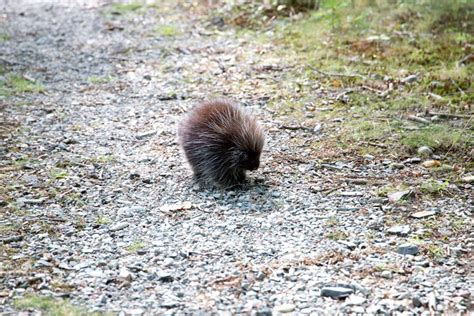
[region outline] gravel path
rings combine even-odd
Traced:
[[[63,297],[92,311],[122,311],[129,315],[150,312],[170,314],[221,311],[267,315],[278,313],[438,313],[466,312],[474,307],[473,255],[474,235],[472,231],[473,199],[471,185],[455,187],[453,195],[435,199],[414,199],[408,203],[393,203],[378,195],[381,186],[427,171],[417,164],[364,157],[352,157],[324,163],[310,146],[312,140],[324,137],[331,129],[292,129],[266,103],[279,90],[275,80],[284,86],[284,71],[258,77],[273,59],[265,55],[273,48],[237,37],[234,29],[209,30],[208,23],[184,6],[162,6],[119,15],[111,14],[110,7],[63,6],[2,1],[0,24],[12,37],[0,45],[0,66],[43,84],[46,92],[1,98],[0,199],[0,236],[3,241],[0,256],[0,313],[14,313],[13,299],[32,292]],[[192,175],[175,140],[175,125],[184,112],[205,97],[224,95],[239,101],[258,116],[266,130],[267,142],[262,159],[262,168],[251,174],[252,184],[248,190],[224,192],[202,190],[192,182]],[[446,236],[446,243],[418,242],[421,235],[427,240],[435,234]],[[162,28],[171,25],[177,30],[173,36],[165,36]]]

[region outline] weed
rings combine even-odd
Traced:
[[[16,95],[24,93],[40,93],[45,91],[41,83],[32,81],[24,78],[24,77],[14,73],[9,73],[4,80],[0,79],[0,96],[7,96]]]
[[[96,222],[97,224],[102,225],[110,224],[112,222],[111,219],[105,216],[99,216],[98,218],[97,216]]]
[[[54,169],[51,169],[50,174],[51,178],[55,180],[63,179],[67,177],[68,175],[67,171],[63,169],[56,168],[52,168]]]
[[[136,240],[126,248],[129,252],[134,252],[145,247],[145,244],[140,240]]]
[[[347,239],[348,235],[348,234],[344,232],[339,230],[335,230],[327,234],[326,237],[331,240],[337,241],[338,240],[343,240]]]
[[[447,150],[455,148],[468,148],[468,146],[474,145],[474,140],[469,135],[469,134],[462,130],[438,124],[433,124],[427,127],[423,127],[419,130],[415,131],[407,131],[402,134],[401,144],[405,145],[411,150],[415,150],[421,146],[427,146],[435,150],[442,149]]]
[[[175,26],[171,25],[163,25],[158,27],[157,27],[156,31],[162,36],[168,37],[172,37],[176,36],[180,34],[180,32]]]
[[[114,80],[115,78],[111,76],[91,76],[86,80],[91,84],[102,84],[110,82]]]
[[[4,42],[7,41],[11,39],[11,36],[9,34],[5,33],[0,33],[0,42]]]
[[[339,222],[338,218],[336,216],[332,216],[330,217],[326,220],[326,224],[329,226],[336,226]]]
[[[430,245],[424,246],[425,250],[430,257],[437,259],[444,257],[445,253],[444,249],[441,246],[433,244],[428,244]]]
[[[429,179],[421,184],[420,188],[422,192],[435,195],[439,194],[447,190],[449,183],[448,181],[442,182],[433,179]]]

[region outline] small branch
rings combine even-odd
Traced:
[[[455,81],[456,80],[451,79],[451,81],[459,91],[462,95],[465,95],[465,93],[461,88]]]
[[[409,115],[407,118],[410,120],[425,124],[430,124],[431,122],[429,120],[419,117],[413,115]]]
[[[331,73],[325,72],[313,67],[311,67],[309,68],[316,72],[325,76],[332,77],[343,77],[356,78],[360,78],[364,80],[366,80],[366,77],[362,75],[358,74],[347,74],[335,73]]]
[[[387,148],[387,146],[383,144],[372,142],[367,142],[368,145],[381,148]]]
[[[474,114],[469,115],[457,114],[446,113],[436,112],[427,112],[428,115],[432,116],[436,116],[450,118],[464,118],[469,119],[474,117]]]
[[[308,127],[300,126],[291,126],[283,125],[279,127],[281,128],[280,129],[294,130],[298,130],[311,131],[311,132],[314,130]]]
[[[26,64],[21,62],[15,61],[11,61],[7,60],[4,58],[0,57],[0,61],[1,61],[12,66],[14,65],[29,66]]]

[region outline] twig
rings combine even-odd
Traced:
[[[1,61],[7,64],[11,65],[15,65],[28,66],[26,63],[24,63],[16,61],[10,61],[0,57],[0,61]]]
[[[375,147],[383,148],[387,148],[387,146],[383,144],[371,142],[367,142],[367,144]]]
[[[291,126],[283,125],[279,127],[281,128],[280,129],[294,130],[298,130],[311,131],[311,132],[314,130],[308,127],[300,126]]]
[[[431,122],[423,118],[412,115],[409,115],[408,118],[410,120],[425,124],[430,124]]]
[[[470,119],[468,118],[473,118],[474,116],[473,114],[469,115],[457,114],[446,113],[434,112],[427,112],[428,115],[435,116],[444,117],[451,118],[449,117],[456,118],[465,118]]]
[[[330,76],[337,77],[343,77],[356,78],[360,78],[365,80],[366,78],[365,76],[358,74],[349,74],[333,73],[325,72],[313,67],[311,67],[309,68],[316,72],[325,76],[327,76],[332,77]]]
[[[451,79],[451,81],[459,91],[462,95],[465,95],[465,93],[461,88],[455,81],[456,80]]]

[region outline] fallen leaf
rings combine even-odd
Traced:
[[[427,160],[422,163],[423,167],[428,168],[439,167],[441,166],[441,162],[437,160]]]
[[[411,214],[411,217],[416,218],[422,218],[431,216],[436,214],[436,212],[434,211],[422,211],[418,212]]]
[[[400,191],[388,194],[388,198],[390,202],[396,202],[402,199],[407,197],[411,194],[411,190],[406,190],[408,191]]]

